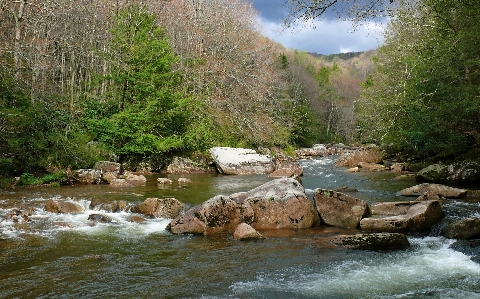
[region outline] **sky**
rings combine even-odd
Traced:
[[[352,24],[346,21],[328,20],[314,20],[315,27],[310,25],[292,30],[288,29],[282,31],[282,22],[287,13],[286,9],[283,6],[285,0],[250,0],[255,8],[260,14],[260,20],[266,36],[288,48],[307,51],[325,55],[349,52],[365,51],[378,48],[382,41],[382,27],[375,23],[365,24],[354,30]]]

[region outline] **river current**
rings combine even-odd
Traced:
[[[451,248],[453,241],[433,234],[423,237],[408,237],[412,248],[402,251],[380,252],[325,248],[319,240],[322,236],[356,231],[322,226],[304,230],[260,231],[267,238],[261,241],[245,242],[236,241],[230,234],[216,237],[172,235],[164,230],[171,219],[151,219],[143,223],[129,223],[129,213],[105,213],[115,220],[106,224],[93,224],[87,219],[89,214],[103,212],[89,210],[91,199],[103,201],[124,200],[130,203],[139,203],[149,197],[174,197],[190,206],[194,206],[218,194],[228,195],[240,191],[247,191],[270,180],[265,176],[189,175],[193,183],[186,186],[175,185],[161,189],[156,183],[157,175],[149,175],[147,185],[119,188],[102,185],[68,187],[0,190],[0,298],[434,298],[480,298],[480,265],[469,256]],[[302,180],[307,194],[311,197],[315,188],[329,189],[344,186],[359,189],[351,195],[370,202],[408,200],[394,195],[398,191],[416,183],[396,181],[391,173],[346,173],[343,168],[334,168],[334,156],[300,161],[305,170]],[[450,211],[447,218],[480,216],[479,201],[448,200],[444,204]],[[52,214],[44,211],[45,202],[52,198],[62,200],[75,200],[84,206],[86,212],[78,214]],[[7,215],[18,209],[32,210],[31,222],[15,221]]]

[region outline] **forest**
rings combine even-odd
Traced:
[[[376,143],[404,156],[419,159],[478,159],[480,138],[480,55],[478,48],[480,37],[480,14],[477,1],[409,0],[394,1],[391,20],[385,32],[385,43],[380,49],[343,56],[315,57],[305,52],[285,48],[264,36],[252,3],[245,0],[202,0],[154,1],[102,0],[55,1],[0,0],[0,175],[17,175],[23,173],[55,173],[62,170],[91,167],[98,160],[118,161],[133,166],[146,162],[152,170],[161,171],[174,155],[193,156],[205,153],[212,146],[250,147],[261,150],[274,149],[290,153],[297,147],[307,147],[316,143],[343,142],[349,144]],[[303,1],[290,0],[292,17],[302,19],[302,8],[294,5]],[[307,20],[320,15],[303,15]],[[368,10],[361,16],[368,19]]]

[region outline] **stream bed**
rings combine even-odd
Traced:
[[[353,233],[358,231],[323,226],[304,230],[287,230],[261,231],[266,240],[247,242],[235,241],[231,235],[211,237],[201,236],[175,236],[164,230],[171,219],[151,219],[142,223],[129,222],[130,213],[104,213],[114,219],[112,223],[92,224],[87,218],[92,213],[99,213],[88,208],[93,198],[102,201],[124,200],[130,203],[139,203],[149,197],[174,197],[190,206],[195,206],[218,194],[228,195],[236,192],[250,190],[270,180],[267,176],[231,176],[204,174],[200,175],[167,176],[173,179],[188,176],[194,183],[184,186],[176,185],[159,187],[156,182],[157,175],[147,175],[147,185],[121,188],[102,185],[0,190],[0,298],[460,298],[480,298],[480,265],[468,255],[451,248],[454,241],[433,234],[422,237],[409,237],[411,248],[403,251],[377,252],[324,247],[319,239],[326,235]],[[370,202],[410,200],[396,196],[397,191],[416,184],[411,181],[395,181],[393,173],[348,173],[333,166],[335,156],[300,161],[305,170],[302,180],[307,194],[311,198],[315,188],[330,189],[345,186],[359,190],[348,194]],[[447,218],[480,216],[480,199],[446,200]],[[51,199],[74,200],[84,205],[85,212],[78,214],[54,214],[43,211],[46,201]],[[31,222],[15,222],[7,215],[16,209],[31,209]]]

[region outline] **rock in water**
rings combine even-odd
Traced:
[[[223,174],[245,175],[254,174],[267,174],[272,173],[275,169],[275,165],[273,159],[265,155],[258,154],[255,150],[250,149],[222,147],[217,147],[209,149],[218,171]]]

